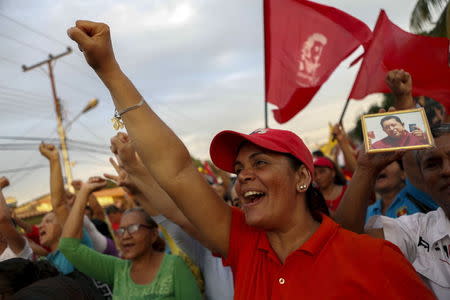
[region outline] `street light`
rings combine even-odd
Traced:
[[[73,123],[83,114],[91,110],[97,106],[99,101],[98,100],[97,98],[92,98],[94,99],[91,99],[81,112],[76,115],[71,121],[66,124],[65,129],[68,130]]]
[[[65,171],[65,182],[69,191],[73,193],[74,189],[72,186],[72,176],[71,163],[68,154],[65,131],[84,113],[85,113],[96,107],[99,99],[95,98],[90,100],[83,110],[77,115],[67,124],[65,128],[61,126],[59,128],[61,139],[61,148],[63,160]]]

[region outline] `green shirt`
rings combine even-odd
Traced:
[[[131,262],[111,256],[102,254],[81,244],[79,239],[71,238],[62,238],[59,245],[59,249],[70,262],[80,271],[93,278],[113,286],[113,299],[153,299],[157,300],[192,299],[202,299],[199,290],[193,275],[181,258],[171,255],[165,254],[159,270],[155,278],[151,283],[143,285],[135,283],[130,276]]]

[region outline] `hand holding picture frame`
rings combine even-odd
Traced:
[[[423,108],[381,113],[375,114],[363,115],[361,118],[363,133],[365,148],[367,153],[383,152],[399,150],[420,149],[429,148],[434,146],[434,141],[432,137],[426,115]]]

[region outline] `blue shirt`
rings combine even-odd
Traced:
[[[52,263],[52,265],[56,267],[59,271],[65,275],[66,275],[74,271],[74,267],[59,250],[57,250],[47,255],[47,260]],[[90,248],[92,248],[92,242],[86,229],[84,227],[82,236],[81,243],[89,247]]]
[[[407,215],[416,213],[421,212],[425,212],[425,210],[435,210],[439,207],[432,199],[429,195],[425,193],[418,189],[409,182],[409,180],[406,180],[406,184],[404,188],[399,192],[394,200],[387,209],[385,215],[392,218],[396,218],[402,215]],[[382,215],[382,211],[383,207],[382,199],[379,199],[373,204],[369,206],[367,210],[366,221],[371,217],[375,215]]]

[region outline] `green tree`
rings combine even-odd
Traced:
[[[448,0],[418,0],[411,14],[410,21],[410,27],[412,31],[416,33],[435,36],[448,37],[448,28],[447,23],[449,9],[448,8]],[[433,11],[439,11],[442,10],[438,19],[436,22],[433,19]],[[431,25],[435,25],[431,31],[427,32],[426,29],[430,27]]]

